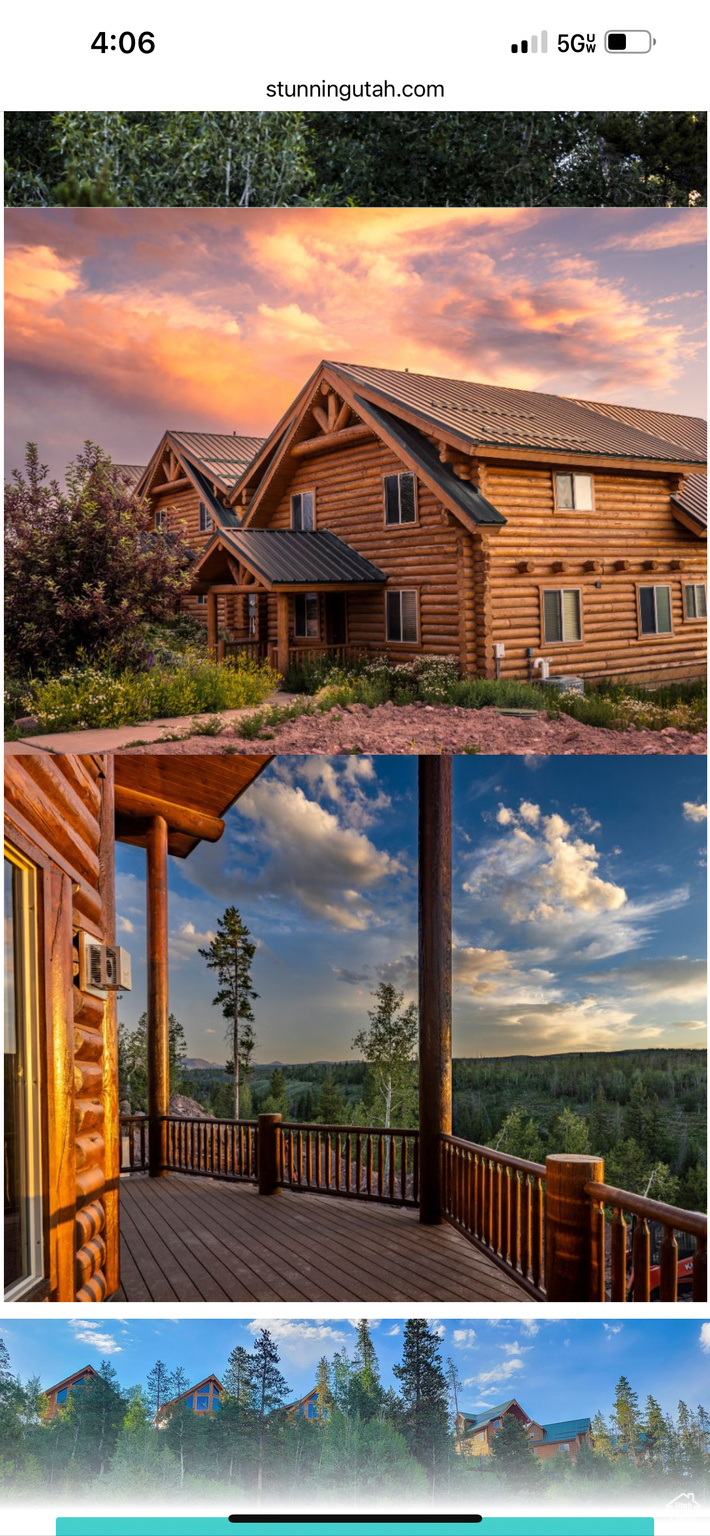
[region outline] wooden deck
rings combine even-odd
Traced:
[[[227,1184],[204,1178],[174,1174],[158,1180],[139,1174],[121,1180],[121,1286],[114,1301],[248,1301],[277,1302],[354,1301],[509,1302],[532,1301],[523,1289],[448,1224],[435,1227],[421,1226],[416,1212],[382,1204],[285,1191],[264,1199],[251,1184]]]

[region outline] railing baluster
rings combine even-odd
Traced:
[[[500,1248],[500,1164],[496,1162],[492,1169],[492,1226],[491,1245],[495,1254],[499,1254]]]
[[[522,1180],[521,1195],[522,1210],[521,1215],[522,1221],[521,1244],[521,1269],[523,1277],[527,1279],[529,1275],[531,1252],[531,1189],[529,1176],[525,1173]]]
[[[342,1175],[342,1134],[339,1130],[336,1134],[335,1159],[335,1184],[336,1192],[340,1193],[341,1189]]]
[[[412,1203],[418,1206],[419,1200],[419,1139],[416,1135],[413,1139],[413,1158],[412,1181]]]
[[[377,1178],[378,1196],[381,1198],[383,1194],[384,1168],[384,1136],[380,1133],[378,1140],[378,1155]]]
[[[510,1251],[510,1169],[504,1165],[501,1169],[500,1228],[500,1256],[507,1264]]]
[[[407,1199],[408,1170],[408,1139],[405,1134],[401,1136],[401,1156],[400,1179],[400,1196],[403,1202]]]
[[[351,1134],[348,1132],[345,1139],[346,1143],[346,1193],[349,1195],[351,1191],[352,1165],[352,1155]]]
[[[533,1202],[532,1215],[532,1279],[535,1286],[540,1287],[542,1278],[544,1245],[544,1204],[542,1182],[540,1177],[534,1176],[532,1198]]]
[[[650,1297],[650,1231],[645,1217],[638,1217],[636,1224],[633,1245],[633,1301],[648,1301]]]
[[[372,1196],[373,1172],[373,1141],[372,1134],[368,1132],[367,1141],[366,1170],[367,1192],[368,1196]]]
[[[359,1195],[361,1191],[362,1175],[362,1155],[361,1134],[358,1130],[356,1133],[356,1193]]]
[[[627,1241],[627,1228],[623,1210],[616,1205],[612,1210],[612,1217],[610,1241],[611,1261],[611,1301],[626,1301],[627,1279],[626,1247]]]
[[[664,1226],[660,1248],[660,1300],[666,1302],[676,1302],[678,1290],[678,1246],[673,1228]]]

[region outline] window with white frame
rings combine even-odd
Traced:
[[[685,615],[687,619],[707,619],[706,595],[706,587],[704,583],[692,583],[684,586]]]
[[[386,594],[386,637],[389,642],[418,643],[418,595],[416,589],[411,590],[388,590]]]
[[[314,518],[314,491],[305,491],[291,495],[291,527],[297,531],[312,531],[315,525]]]
[[[202,606],[207,605],[207,594],[198,594],[196,598],[197,605]]]
[[[296,593],[294,601],[294,633],[296,638],[303,639],[319,639],[319,610],[317,593]]]
[[[155,513],[155,527],[156,531],[165,531],[167,528],[167,511],[164,509],[158,509]]]
[[[416,501],[415,476],[410,473],[402,473],[384,476],[385,516],[386,525],[390,526],[415,523],[417,514]]]
[[[200,500],[199,507],[199,530],[202,534],[213,530],[213,519],[205,503]]]
[[[580,641],[582,637],[581,626],[581,589],[548,589],[543,592],[544,644],[571,643]]]
[[[670,634],[672,630],[670,586],[665,585],[639,587],[639,625],[641,635]]]
[[[40,1040],[36,975],[37,955],[36,869],[13,850],[7,850],[4,867],[5,934],[4,1117],[4,1182],[5,1186],[4,1265],[6,1299],[20,1299],[44,1277],[42,1165],[41,1160],[41,1085]]]
[[[565,472],[555,474],[555,505],[558,510],[593,510],[593,484],[591,475]]]

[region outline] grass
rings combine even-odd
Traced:
[[[55,678],[28,681],[21,698],[21,708],[38,722],[30,735],[63,730],[121,727],[164,717],[187,716],[193,719],[189,734],[217,735],[222,728],[219,711],[260,705],[279,683],[279,675],[266,665],[250,661],[218,663],[200,653],[188,649],[180,656],[141,672],[118,671],[92,664],[77,665]],[[19,734],[11,720],[8,734]],[[196,717],[210,715],[206,721]]]

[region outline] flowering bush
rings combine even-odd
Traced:
[[[278,684],[278,675],[267,665],[249,661],[218,663],[197,653],[187,651],[179,663],[169,668],[157,665],[147,672],[117,671],[91,664],[69,668],[55,678],[30,682],[21,701],[24,710],[35,717],[41,732],[132,725],[158,718],[197,715],[261,704]]]

